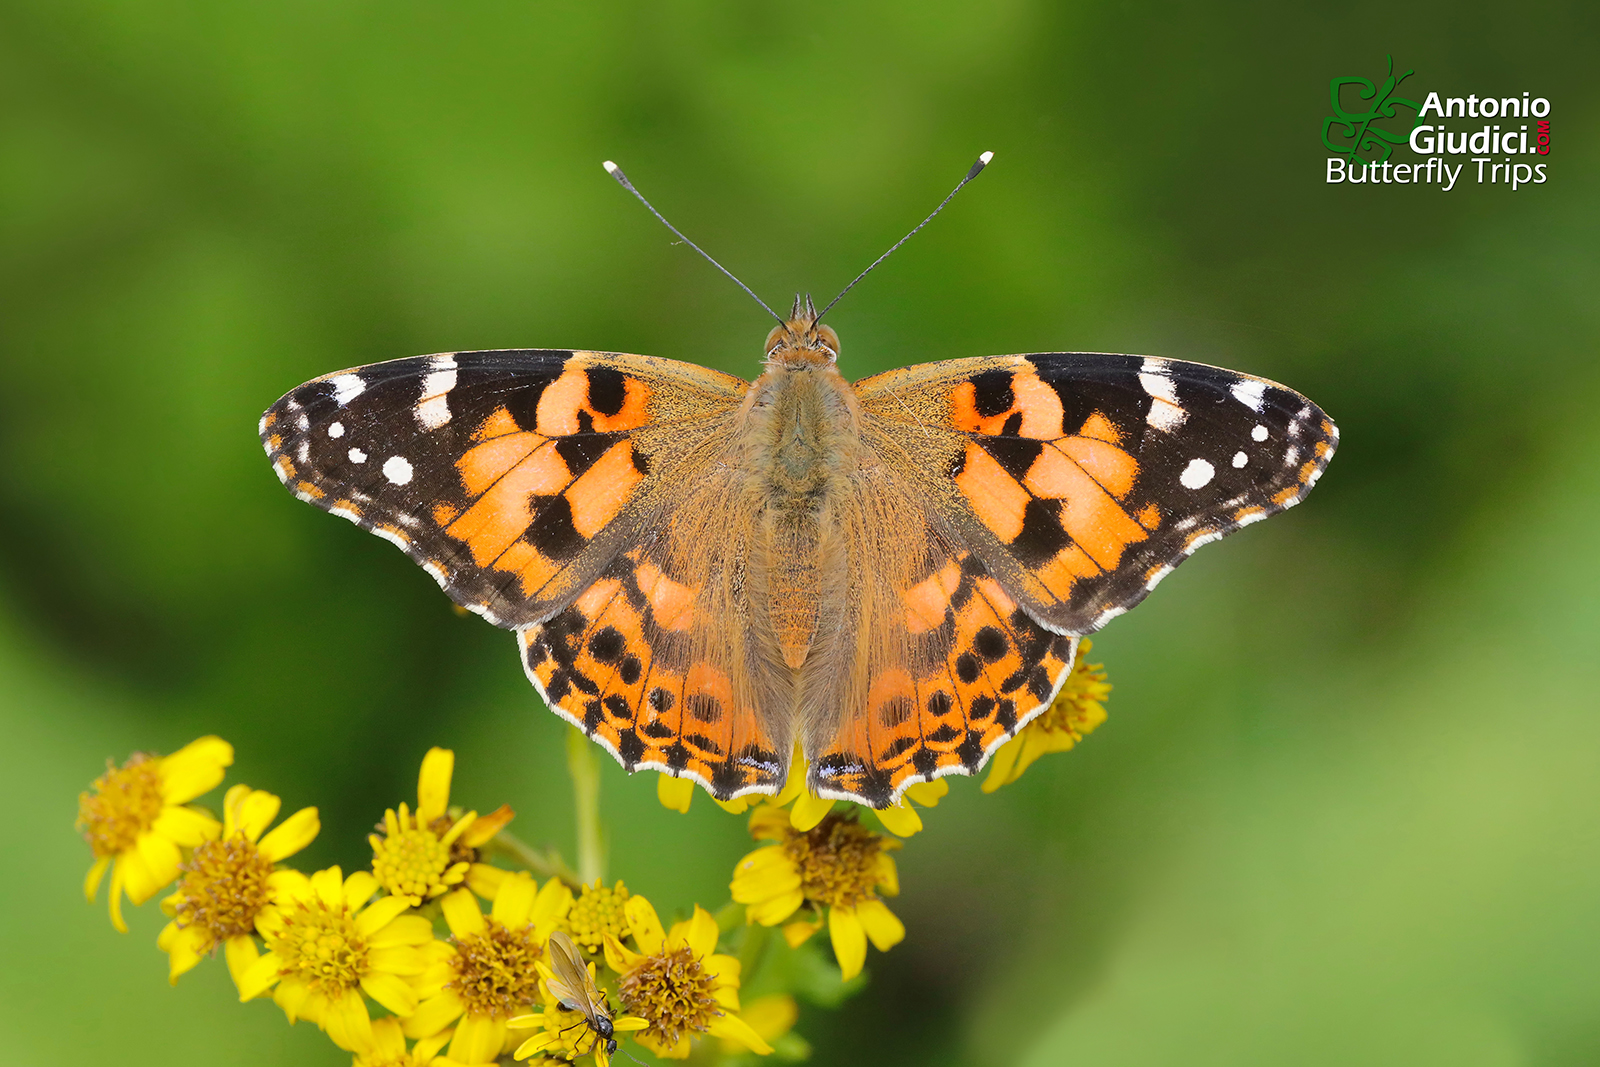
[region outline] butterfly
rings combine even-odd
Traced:
[[[1181,360],[1132,355],[1060,352],[963,358],[887,371],[851,383],[839,372],[840,339],[806,296],[767,335],[762,373],[753,381],[691,364],[643,355],[550,349],[473,351],[400,359],[325,375],[288,392],[263,415],[259,433],[277,475],[295,496],[393,542],[426,570],[456,603],[515,633],[526,675],[551,709],[603,746],[629,771],[648,769],[691,778],[720,799],[780,791],[798,746],[812,793],[884,808],[915,782],[978,771],[994,750],[1046,708],[1073,665],[1078,640],[1134,606],[1196,548],[1300,502],[1324,470],[1339,440],[1336,425],[1304,395],[1262,378]]]

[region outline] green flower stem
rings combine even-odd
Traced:
[[[599,764],[593,747],[586,736],[575,727],[569,727],[567,738],[567,764],[573,783],[577,837],[578,871],[581,884],[591,884],[604,878],[604,858],[603,831],[599,816]]]
[[[527,844],[503,829],[483,848],[487,853],[500,856],[542,878],[558,877],[575,890],[581,885],[578,876],[554,850],[541,851]]]

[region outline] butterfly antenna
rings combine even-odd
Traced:
[[[692,248],[742,289],[771,315],[781,326],[785,320],[770,308],[764,301],[739,279],[670,223],[634,186],[618,165],[608,160],[603,163],[604,169],[643,204],[656,218],[681,240]]]
[[[818,322],[847,293],[868,274],[932,220],[964,186],[974,179],[989,163],[995,154],[991,151],[984,151],[969,170],[965,176],[928,216],[904,237],[879,257],[844,288],[823,310],[817,317]]]

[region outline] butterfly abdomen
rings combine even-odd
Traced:
[[[838,595],[838,582],[829,578],[843,572],[836,522],[836,504],[859,460],[860,442],[854,430],[848,385],[831,364],[770,368],[755,385],[741,432],[744,491],[749,508],[758,516],[751,562],[756,614],[765,614],[786,667],[799,671],[809,655],[828,600]]]

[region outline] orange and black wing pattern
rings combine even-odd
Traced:
[[[259,434],[277,475],[297,497],[394,542],[430,574],[457,603],[508,629],[538,623],[572,600],[647,524],[675,470],[727,432],[748,383],[720,372],[653,357],[560,350],[495,350],[406,358],[317,377],[283,396],[262,417]]]
[[[1319,478],[1337,446],[1338,430],[1323,411],[1302,395],[1274,382],[1196,363],[1127,355],[1052,353],[949,361],[888,372],[856,383],[864,414],[863,437],[898,470],[907,470],[923,500],[977,554],[991,574],[1032,616],[1057,633],[1087,635],[1137,603],[1196,548],[1299,502]]]
[[[878,807],[891,803],[909,785],[943,775],[975,773],[994,750],[1047,706],[1073,663],[1077,638],[1052,632],[1024,611],[973,551],[953,543],[907,501],[878,536],[856,541],[850,565],[860,593],[848,609],[862,628],[862,641],[831,650],[836,659],[816,664],[822,707],[842,710],[816,720],[807,740],[812,790],[820,795],[856,800]],[[867,486],[868,506],[879,509],[897,494],[885,486]]]

